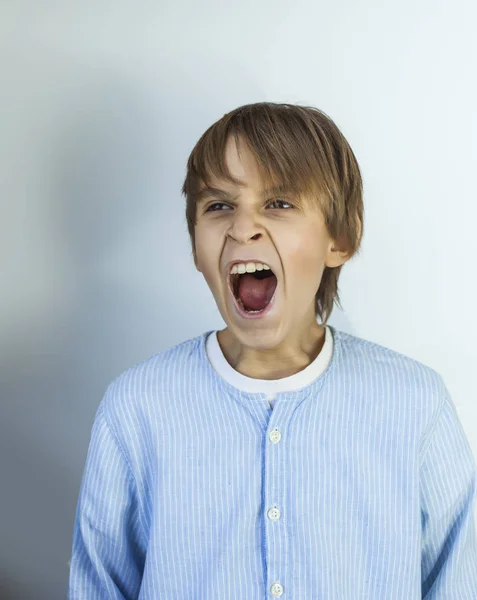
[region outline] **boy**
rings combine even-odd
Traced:
[[[415,360],[327,325],[334,302],[338,303],[338,278],[343,264],[358,252],[363,232],[362,181],[354,153],[332,120],[316,108],[259,102],[228,113],[204,133],[190,155],[183,190],[195,264],[209,285],[227,327],[219,332],[209,332],[149,358],[125,371],[108,386],[95,418],[76,513],[69,590],[70,599],[261,600],[265,598],[339,600],[466,600],[477,600],[477,549],[474,519],[477,468],[472,452],[441,376]]]

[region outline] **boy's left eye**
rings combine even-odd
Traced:
[[[276,200],[271,201],[267,206],[274,204],[276,205],[275,208],[293,208],[293,207],[290,203],[285,200],[280,199],[276,199]],[[286,205],[288,206],[283,206]]]

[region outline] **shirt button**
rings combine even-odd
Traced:
[[[278,443],[280,441],[281,437],[281,433],[278,430],[274,429],[276,430],[272,430],[269,435],[269,439],[274,443]]]
[[[272,595],[276,597],[280,597],[283,593],[283,586],[279,583],[273,583],[270,589]]]
[[[268,510],[268,517],[273,520],[278,520],[280,517],[280,510],[277,508],[272,508]]]

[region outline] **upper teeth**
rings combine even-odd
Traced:
[[[231,275],[235,274],[252,273],[256,271],[271,270],[269,266],[265,264],[261,263],[256,263],[250,262],[248,263],[237,263],[233,265],[231,271]]]

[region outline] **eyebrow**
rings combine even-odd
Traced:
[[[203,202],[209,198],[220,198],[230,200],[235,200],[236,196],[234,196],[225,190],[219,188],[209,187],[204,187],[195,194],[196,203],[198,204]],[[261,191],[263,197],[265,197],[283,194],[291,194],[292,191],[287,185],[280,184]]]

